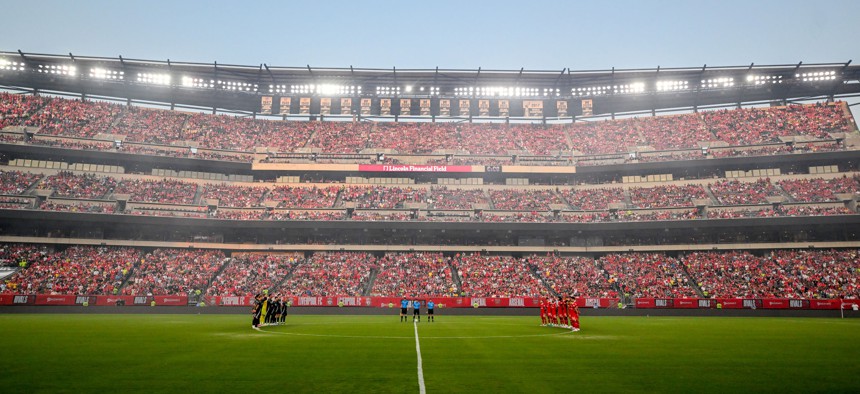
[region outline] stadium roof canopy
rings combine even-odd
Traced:
[[[305,98],[353,98],[430,99],[437,109],[439,99],[510,100],[511,109],[524,100],[544,101],[546,107],[556,108],[552,101],[565,100],[571,107],[569,116],[582,116],[583,100],[590,101],[594,115],[724,106],[748,103],[781,102],[821,98],[840,98],[860,96],[860,66],[852,66],[850,60],[843,63],[804,63],[776,65],[708,66],[677,68],[578,70],[565,67],[554,70],[436,69],[402,69],[279,67],[265,65],[237,65],[116,58],[0,51],[0,87],[153,102],[251,113],[260,112],[262,97],[272,97],[276,103],[280,97]]]

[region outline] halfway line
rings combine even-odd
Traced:
[[[420,345],[417,328],[417,322],[413,321],[415,336],[416,347],[417,357],[417,369],[418,373],[419,393],[422,394],[426,394],[426,390],[424,380],[421,354]]]

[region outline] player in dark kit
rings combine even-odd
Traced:
[[[428,321],[433,323],[434,319],[434,315],[435,303],[431,300],[427,302],[427,307]]]
[[[420,322],[420,310],[421,304],[419,300],[415,299],[413,302],[413,322],[416,321],[416,317],[418,322]]]
[[[280,320],[279,324],[283,325],[285,324],[285,320],[287,316],[288,312],[288,310],[289,302],[287,298],[283,298],[281,299]]]
[[[264,300],[264,298],[260,293],[255,296],[254,306],[252,310],[252,328],[259,329],[260,321],[262,311],[262,307]]]
[[[407,313],[409,305],[409,301],[405,298],[404,297],[401,301],[400,321],[402,322],[406,321],[407,317]]]
[[[274,298],[270,298],[267,305],[267,309],[265,317],[265,323],[267,324],[271,324],[273,320],[275,312],[276,312],[277,308],[275,304],[275,300]]]

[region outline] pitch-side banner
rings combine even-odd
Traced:
[[[259,111],[263,114],[271,114],[273,102],[273,97],[271,96],[264,96],[262,97],[261,98],[261,111]]]
[[[472,166],[458,166],[436,165],[383,165],[359,164],[359,171],[364,172],[472,172]]]
[[[499,100],[498,102],[499,112],[499,116],[504,117],[508,117],[509,115],[510,105],[510,101],[508,100]]]
[[[400,110],[399,115],[404,116],[412,115],[411,114],[411,99],[400,99]]]
[[[341,98],[340,102],[341,104],[341,115],[351,115],[352,113],[352,99],[350,98]]]
[[[331,98],[321,98],[320,101],[320,114],[323,115],[329,115],[331,114],[331,110],[332,100]]]

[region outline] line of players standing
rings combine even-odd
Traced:
[[[576,299],[571,297],[560,297],[557,299],[550,299],[542,297],[540,300],[540,314],[542,326],[559,327],[570,329],[573,331],[580,331],[579,317],[580,315]]]
[[[408,310],[411,306],[413,310],[413,317],[412,321],[420,322],[420,317],[421,301],[417,299],[410,301],[404,297],[401,301],[400,322],[408,321],[407,318]],[[426,303],[428,319],[428,322],[434,322],[435,315],[434,317],[435,304],[431,299]]]
[[[288,314],[289,300],[277,294],[270,297],[262,294],[256,294],[252,314],[252,328],[259,328],[261,324],[261,319],[263,325],[283,325]]]

